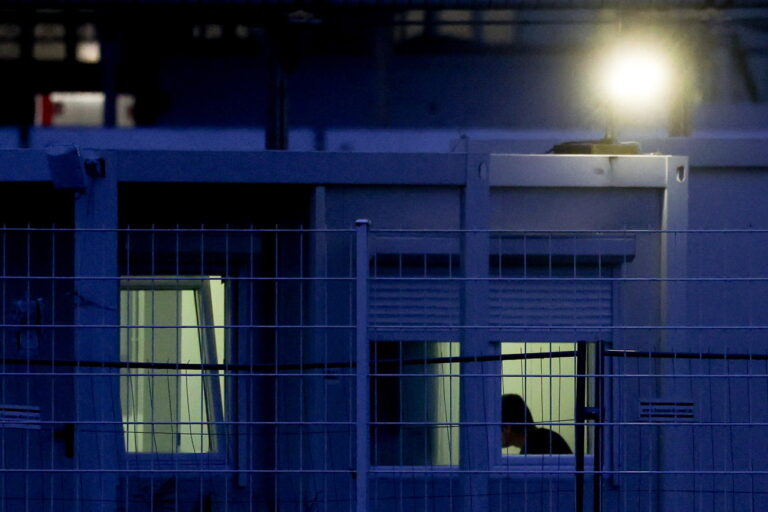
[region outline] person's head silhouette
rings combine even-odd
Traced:
[[[522,448],[525,443],[525,434],[527,430],[536,428],[533,424],[534,421],[531,413],[522,397],[516,394],[506,394],[502,396],[502,413],[501,417],[502,421],[502,447],[506,448],[512,446]]]
[[[566,441],[557,433],[549,429],[536,427],[533,417],[523,398],[515,394],[504,394],[502,398],[502,414],[501,439],[503,448],[514,446],[520,449],[520,454],[546,454],[550,455],[571,454],[572,452]]]

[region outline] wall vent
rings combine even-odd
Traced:
[[[677,400],[651,399],[653,400],[641,400],[639,403],[639,417],[640,421],[651,422],[689,422],[695,419],[694,405],[693,401]]]
[[[0,429],[5,428],[30,429],[37,430],[41,429],[40,420],[41,422],[40,407],[22,405],[0,404]]]

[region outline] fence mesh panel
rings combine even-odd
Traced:
[[[385,231],[362,224],[348,230],[172,228],[100,230],[14,227],[0,228],[0,300],[2,304],[2,363],[0,375],[0,505],[5,510],[235,511],[454,510],[657,510],[661,504],[687,510],[763,510],[768,503],[767,486],[768,314],[768,269],[751,248],[767,243],[768,231]]]

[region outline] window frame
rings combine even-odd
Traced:
[[[522,259],[522,267],[527,271],[539,269],[574,269],[578,267],[597,267],[599,276],[610,280],[610,323],[585,330],[579,326],[550,329],[546,326],[534,329],[494,322],[489,318],[486,342],[492,346],[499,344],[495,352],[500,354],[500,343],[510,340],[532,339],[538,342],[561,342],[565,343],[602,342],[610,343],[621,312],[619,285],[613,278],[620,276],[626,263],[634,260],[636,240],[634,236],[614,236],[597,234],[592,236],[531,236],[502,238],[491,242],[494,249],[487,252],[488,283],[493,284],[495,262],[501,270],[509,265],[502,258]],[[417,238],[393,235],[373,237],[371,241],[370,275],[369,282],[380,277],[376,268],[377,260],[381,255],[398,257],[446,255],[451,263],[457,256],[460,269],[466,256],[457,236],[424,236]],[[501,449],[500,428],[496,427],[486,437],[489,469],[500,476],[511,473],[530,471],[531,466],[568,468],[563,477],[572,478],[576,463],[577,454],[529,455],[503,455]],[[369,328],[368,342],[413,340],[421,342],[453,340],[462,345],[464,326],[458,320],[456,324],[442,325],[438,328],[425,322],[424,327],[375,324]],[[492,392],[497,404],[501,403],[501,381],[502,367],[500,359],[487,376],[489,380],[497,379]],[[455,466],[417,466],[417,472],[439,473],[461,472],[462,465],[460,459]],[[501,425],[500,407],[490,407],[484,419],[487,425]],[[606,449],[609,441],[604,431],[600,440],[603,463],[608,459]],[[584,453],[584,469],[595,468],[594,455]],[[466,292],[459,287],[456,306],[458,316]],[[454,278],[464,279],[463,270],[455,273],[449,265],[448,282]],[[409,466],[372,466],[380,470],[401,471]],[[411,277],[415,281],[422,279],[439,281],[439,277],[429,276],[425,271],[423,275]],[[459,440],[464,438],[464,424],[459,420]],[[594,393],[594,387],[588,383],[586,391],[588,396]],[[486,307],[490,310],[493,299],[488,293]],[[460,403],[465,399],[460,385]],[[609,394],[604,389],[603,404]]]
[[[124,450],[128,469],[141,469],[150,466],[154,469],[166,469],[170,470],[188,467],[222,468],[227,467],[229,456],[225,440],[226,420],[225,411],[230,411],[231,393],[225,390],[231,387],[228,382],[222,395],[219,378],[210,378],[203,382],[206,408],[214,416],[208,419],[209,427],[214,429],[211,440],[215,448],[207,452],[195,453],[140,452]],[[226,364],[230,343],[228,330],[224,329],[224,361],[217,362],[215,333],[210,286],[210,281],[215,277],[221,279],[225,286],[225,326],[231,309],[229,287],[223,278],[216,276],[197,277],[178,275],[164,276],[123,276],[120,280],[119,291],[178,291],[191,290],[196,292],[195,296],[201,341],[201,356],[202,364]],[[219,370],[201,370],[201,373],[215,375]],[[119,308],[123,307],[119,299]]]
[[[557,240],[550,237],[540,240],[522,240],[530,245],[526,251],[510,250],[515,244],[521,244],[520,240],[512,239],[499,241],[500,250],[497,254],[491,253],[491,257],[504,256],[518,257],[522,254],[532,258],[531,264],[524,259],[522,267],[525,274],[532,271],[533,275],[544,270],[550,273],[555,269],[575,269],[581,266],[598,268],[598,275],[609,280],[611,323],[588,330],[577,327],[565,327],[528,329],[524,326],[497,326],[491,329],[489,343],[495,346],[495,353],[501,355],[501,344],[507,342],[574,343],[577,348],[579,343],[587,343],[596,347],[599,343],[610,343],[613,338],[613,326],[617,324],[621,314],[620,293],[620,283],[614,278],[623,274],[623,264],[634,257],[635,237],[607,238],[603,240],[599,237],[565,237]],[[560,469],[565,470],[563,476],[572,477],[576,466],[575,445],[573,454],[548,454],[504,455],[499,448],[501,444],[500,428],[494,428],[490,437],[491,469],[494,473],[524,473],[532,467]],[[497,403],[501,403],[503,371],[501,358],[493,371],[499,380],[494,387],[497,394]],[[585,390],[588,404],[596,402],[595,379],[588,379]],[[491,425],[501,425],[501,407],[496,407],[489,414],[487,420]],[[588,350],[587,361],[587,373],[594,367],[600,350]],[[539,253],[573,258],[568,265],[549,259],[541,259]],[[584,463],[585,470],[596,470],[594,455],[586,452],[585,444]],[[604,466],[607,459],[606,447],[610,446],[604,431],[599,441]],[[596,404],[607,415],[604,405],[609,392],[603,388],[602,404]],[[498,258],[496,269],[501,272],[507,266]],[[577,259],[573,248],[580,244],[584,247]],[[603,251],[599,251],[600,244],[607,244]],[[488,268],[493,271],[493,260]]]

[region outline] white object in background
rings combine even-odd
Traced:
[[[36,103],[35,122],[36,126],[94,126],[99,127],[104,125],[104,114],[105,94],[101,92],[53,92],[49,94],[38,94],[35,99]],[[130,127],[135,126],[133,115],[133,107],[136,99],[131,95],[119,94],[116,99],[116,123],[118,127]]]

